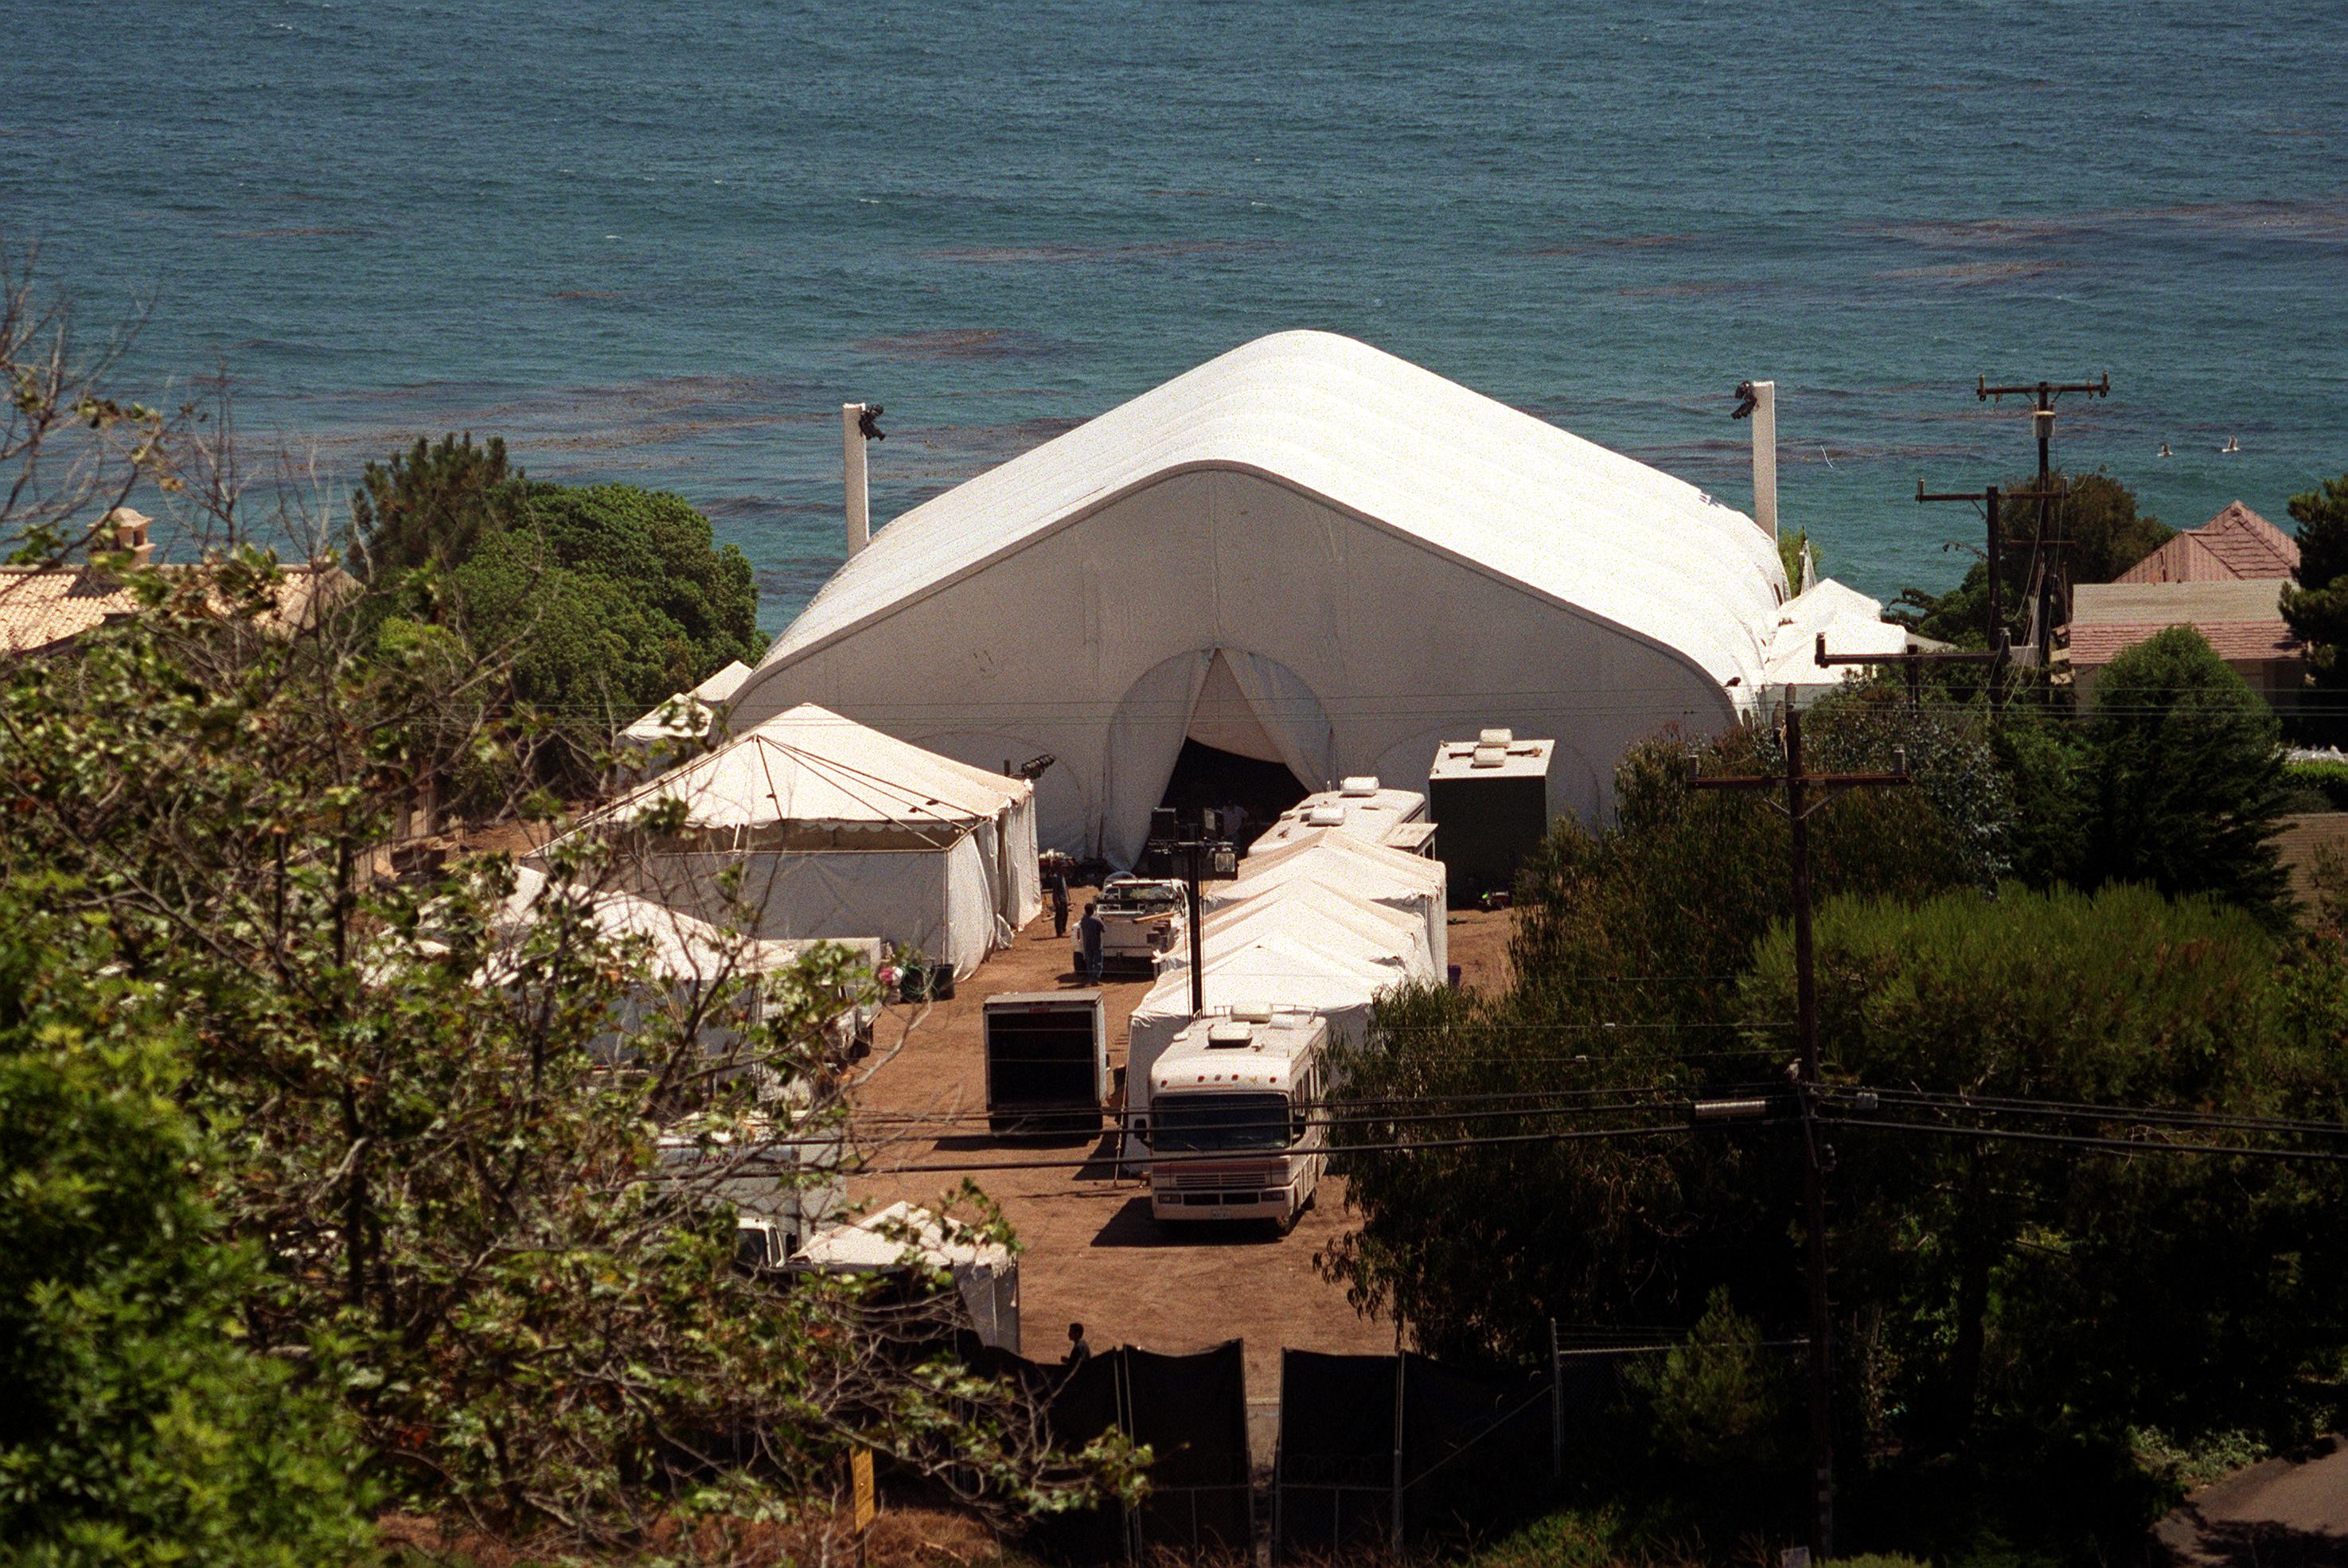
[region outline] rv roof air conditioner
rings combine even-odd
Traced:
[[[1484,747],[1496,746],[1506,747],[1513,743],[1513,730],[1508,727],[1488,727],[1480,729],[1478,744]]]
[[[1308,826],[1318,828],[1342,827],[1345,820],[1345,812],[1342,807],[1330,805],[1313,807],[1306,813],[1306,822]]]
[[[1375,776],[1349,776],[1341,780],[1340,794],[1348,797],[1373,797],[1380,790],[1380,779]]]
[[[1252,1044],[1254,1039],[1254,1027],[1251,1024],[1235,1022],[1231,1023],[1217,1023],[1210,1026],[1207,1044],[1210,1049],[1243,1048]]]

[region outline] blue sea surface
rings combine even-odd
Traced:
[[[2109,402],[2065,404],[2057,461],[2111,469],[2169,523],[2194,525],[2238,496],[2267,515],[2348,461],[2348,8],[2329,0],[2225,7],[2157,0],[1604,5],[1049,3],[618,5],[524,0],[476,8],[403,0],[0,1],[0,237],[74,291],[86,329],[148,310],[125,379],[148,396],[219,368],[233,379],[244,429],[312,455],[338,495],[362,464],[427,431],[502,433],[530,472],[678,489],[757,564],[768,630],[786,624],[841,557],[837,406],[884,402],[890,439],[873,452],[874,516],[884,519],[1243,340],[1297,325],[1353,335],[1748,505],[1746,431],[1727,418],[1736,381],[1777,379],[1786,524],[1810,528],[1830,572],[1878,594],[1952,582],[1979,528],[1961,509],[1918,507],[1912,493],[2015,479],[2034,460],[2026,413],[1977,402],[1974,379],[2112,377]]]

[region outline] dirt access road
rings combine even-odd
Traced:
[[[954,999],[932,1006],[858,1094],[859,1109],[876,1119],[963,1118],[949,1130],[912,1124],[874,1165],[972,1166],[1049,1162],[1049,1169],[970,1169],[967,1173],[999,1204],[1026,1247],[1021,1264],[1023,1350],[1033,1360],[1056,1360],[1065,1352],[1066,1325],[1081,1321],[1095,1349],[1128,1343],[1167,1353],[1187,1353],[1243,1336],[1251,1404],[1276,1397],[1279,1350],[1284,1346],[1339,1354],[1392,1350],[1392,1324],[1356,1314],[1340,1287],[1320,1277],[1313,1256],[1348,1227],[1342,1181],[1324,1182],[1314,1208],[1283,1238],[1251,1228],[1161,1227],[1149,1216],[1146,1183],[1117,1178],[1104,1142],[996,1141],[983,1133],[983,1001],[1002,993],[1076,988],[1067,941],[1054,938],[1048,913],[958,987]],[[1505,985],[1507,913],[1454,913],[1448,944],[1466,984],[1481,988]],[[930,1205],[957,1186],[963,1172],[938,1168],[916,1173],[865,1176],[851,1184],[850,1197],[870,1210],[903,1199]],[[1149,987],[1136,980],[1106,985],[1112,1066],[1123,1069],[1127,1017]],[[875,1050],[886,1054],[911,1010],[891,1006]],[[1074,907],[1083,909],[1086,891],[1071,889]]]

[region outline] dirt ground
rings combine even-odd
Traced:
[[[1047,1361],[1064,1354],[1067,1325],[1081,1321],[1096,1351],[1126,1343],[1176,1355],[1243,1337],[1250,1402],[1261,1431],[1277,1401],[1279,1351],[1284,1346],[1337,1354],[1391,1350],[1393,1326],[1361,1315],[1316,1271],[1313,1256],[1348,1227],[1342,1181],[1324,1181],[1314,1208],[1283,1238],[1258,1231],[1200,1226],[1195,1234],[1160,1226],[1149,1216],[1146,1182],[1117,1178],[1107,1141],[996,1141],[966,1119],[941,1137],[934,1126],[906,1137],[873,1164],[936,1167],[1049,1163],[1049,1169],[970,1169],[967,1173],[1000,1205],[1025,1244],[1020,1280],[1024,1354]],[[917,1021],[891,1057],[911,1009],[892,1006],[878,1035],[873,1075],[857,1096],[860,1109],[881,1116],[968,1117],[985,1109],[981,1006],[986,997],[1008,992],[1076,988],[1067,940],[1054,937],[1048,913]],[[1449,933],[1450,955],[1467,985],[1483,987],[1505,984],[1508,914],[1455,911]],[[851,1184],[850,1197],[874,1209],[902,1199],[930,1204],[962,1181],[960,1170],[932,1169],[908,1174],[872,1174]],[[1128,1016],[1149,988],[1143,981],[1113,981],[1106,986],[1112,1067],[1123,1070]]]

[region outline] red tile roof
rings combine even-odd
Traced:
[[[139,611],[138,596],[117,580],[84,564],[52,567],[0,567],[0,657],[52,653],[99,626]],[[340,567],[330,562],[283,567],[276,612],[263,618],[263,626],[295,626],[354,585]],[[167,565],[166,571],[177,572],[201,569]]]
[[[2181,532],[2115,580],[2123,583],[2170,583],[2279,579],[2290,576],[2299,562],[2298,545],[2293,538],[2237,500],[2199,528]]]
[[[2075,668],[2106,665],[2121,652],[2173,625],[2188,625],[2199,631],[2223,660],[2239,663],[2291,657],[2299,645],[2278,609],[2282,583],[2272,579],[2224,579],[2185,582],[2082,584],[2074,591],[2073,617],[2066,630],[2070,661]]]
[[[2222,660],[2231,663],[2252,662],[2294,656],[2300,645],[2285,624],[2279,620],[2269,622],[2198,623],[2192,624]],[[2075,667],[2109,665],[2124,650],[2150,639],[2167,627],[2163,623],[2072,626],[2068,645],[2071,663]]]

